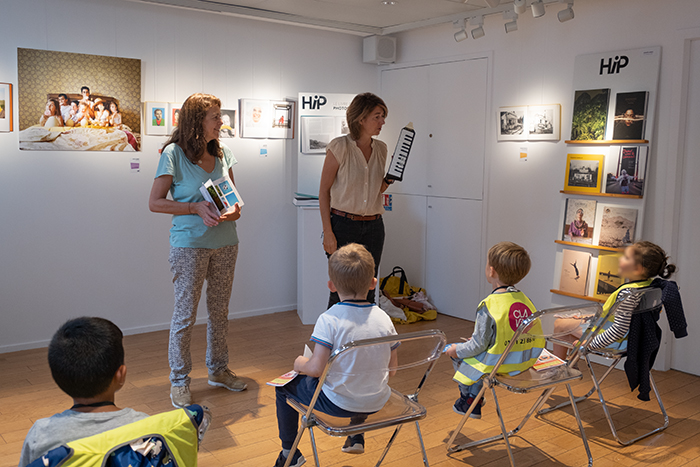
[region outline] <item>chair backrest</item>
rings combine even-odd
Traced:
[[[389,376],[401,372],[403,376],[400,383],[409,390],[398,391],[415,401],[432,369],[441,355],[446,343],[446,335],[441,330],[425,330],[397,335],[348,342],[332,353],[321,376],[315,393],[308,407],[307,416],[311,415],[324,383],[338,377],[363,379],[373,384],[382,385],[390,383]],[[392,364],[390,357],[392,349],[397,349],[398,359]],[[412,379],[408,373],[416,373]]]
[[[527,318],[518,326],[513,337],[491,372],[490,377],[493,377],[500,373],[499,369],[507,359],[508,355],[515,344],[522,339],[541,339],[543,343],[547,340],[555,341],[559,338],[570,334],[579,328],[582,323],[587,323],[587,327],[579,340],[580,344],[566,362],[572,367],[579,359],[581,349],[585,347],[595,335],[596,331],[603,323],[607,316],[599,303],[590,304],[555,308],[538,311]]]

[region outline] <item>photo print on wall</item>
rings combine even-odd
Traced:
[[[645,135],[646,115],[647,102],[649,93],[644,91],[634,92],[617,93],[614,119],[613,136],[613,140],[643,140]]]
[[[594,90],[579,90],[575,91],[572,121],[571,140],[577,141],[592,140],[604,140],[606,136],[606,129],[610,89],[596,89]]]
[[[293,139],[295,134],[295,116],[296,102],[282,100],[284,101],[271,101],[270,106],[271,106],[272,118],[271,127],[269,133],[269,138],[286,139]]]
[[[230,109],[221,109],[221,116],[223,123],[220,130],[220,138],[234,138],[236,135],[236,110]]]
[[[181,104],[177,103],[170,103],[168,109],[168,113],[170,121],[170,133],[172,133],[179,123],[179,116],[181,108]]]
[[[619,248],[627,246],[631,244],[635,241],[635,235],[638,210],[633,208],[629,208],[622,206],[615,206],[607,205],[602,208],[603,213],[601,220],[599,246],[614,248]]]
[[[141,61],[136,59],[17,48],[18,74],[19,148],[25,150],[139,151],[141,132]],[[71,70],[66,73],[51,72],[51,70]]]
[[[564,241],[587,244],[593,244],[593,238],[597,201],[591,200],[569,198],[565,200],[565,209],[562,239]]]
[[[144,102],[145,135],[156,136],[167,135],[171,132],[171,128],[168,110],[171,103],[163,102]]]
[[[513,106],[511,107],[501,107],[498,112],[498,119],[497,126],[498,130],[497,141],[523,141],[528,139],[528,131],[526,127],[526,122],[528,106]]]
[[[531,141],[556,141],[560,140],[561,107],[559,104],[554,104],[550,105],[544,105],[528,106],[528,111],[526,120],[528,133],[526,138]]]
[[[0,83],[0,132],[9,132],[13,131],[13,108],[12,103],[13,95],[12,84],[8,83]]]
[[[567,159],[567,163],[565,185],[565,190],[570,191],[588,193],[599,193],[601,190],[601,178],[602,178],[604,155],[576,154],[568,154]]]

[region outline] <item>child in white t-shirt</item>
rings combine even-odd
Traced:
[[[288,456],[292,455],[291,467],[298,467],[304,464],[305,460],[300,451],[290,452],[298,432],[298,413],[285,402],[290,397],[308,406],[317,388],[319,380],[332,352],[352,341],[396,335],[396,331],[390,318],[381,308],[366,301],[367,293],[376,286],[377,281],[374,275],[374,261],[371,255],[362,245],[348,244],[334,252],[329,259],[329,287],[332,292],[338,292],[341,301],[319,316],[310,340],[315,343],[313,354],[310,358],[299,356],[295,361],[293,369],[301,374],[285,386],[276,388],[276,402],[279,433],[283,449],[277,459],[275,467],[282,467]],[[345,358],[334,363],[332,373],[328,375],[314,408],[331,416],[351,418],[351,422],[360,423],[370,414],[379,411],[389,399],[391,391],[387,381],[391,373],[384,370],[396,367],[397,359],[396,347],[387,345],[385,349],[370,346],[362,353],[355,351],[354,358]],[[364,453],[364,436],[360,434],[347,438],[342,451],[350,453]]]

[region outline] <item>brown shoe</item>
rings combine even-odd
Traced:
[[[172,403],[175,408],[182,408],[187,406],[192,405],[192,398],[189,386],[171,386],[170,396]]]
[[[208,380],[208,384],[212,386],[221,387],[225,388],[231,391],[238,392],[245,390],[248,385],[235,375],[229,368],[215,374],[209,372]]]

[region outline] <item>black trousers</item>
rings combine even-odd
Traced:
[[[375,264],[375,268],[374,273],[376,277],[381,259],[385,237],[384,223],[382,218],[369,221],[355,221],[335,214],[331,214],[331,222],[332,230],[336,238],[338,248],[351,243],[357,243],[363,245],[373,257]],[[339,302],[340,298],[336,292],[331,292],[328,304],[328,308]],[[372,304],[375,300],[375,290],[370,290],[366,299]]]

